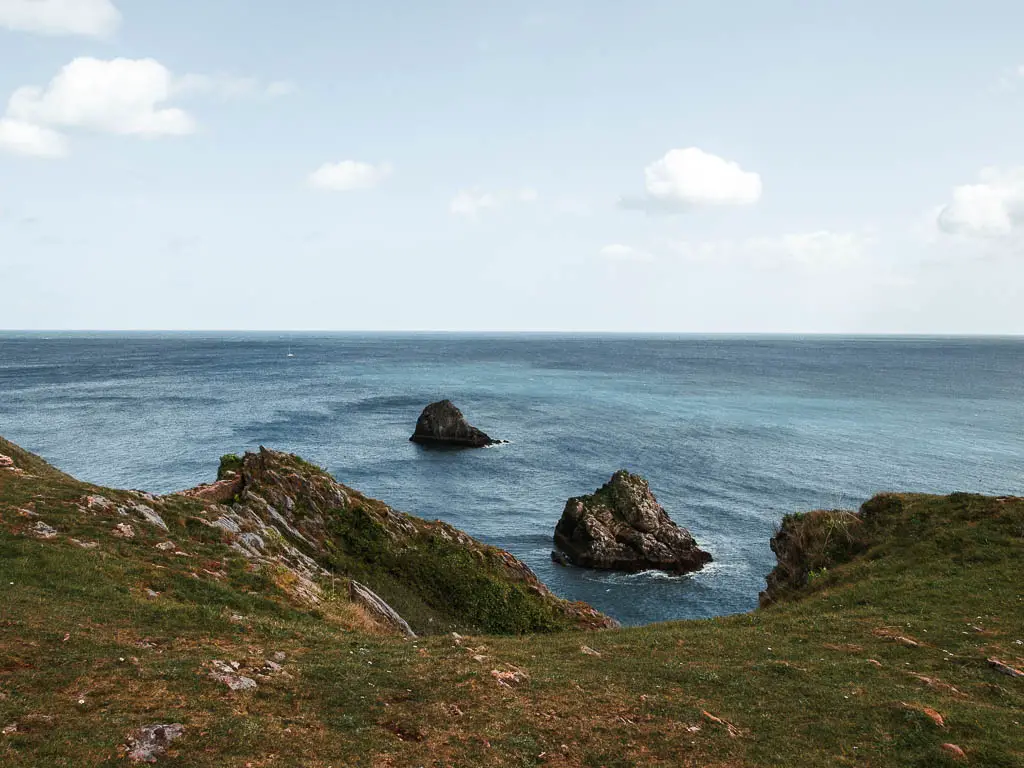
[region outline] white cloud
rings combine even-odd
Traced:
[[[116,32],[121,22],[121,14],[110,0],[0,0],[0,26],[15,30],[51,35],[77,35],[97,37],[107,37]]]
[[[61,157],[67,154],[68,149],[66,140],[63,135],[50,129],[21,121],[8,118],[0,118],[0,148],[13,153],[41,157]]]
[[[612,261],[629,262],[650,262],[655,260],[655,256],[647,251],[623,244],[611,244],[603,247],[600,251],[600,255],[607,259]]]
[[[67,155],[68,140],[58,130],[83,130],[120,135],[157,136],[179,136],[194,133],[198,127],[192,114],[168,102],[193,94],[211,94],[226,98],[275,97],[291,92],[294,86],[284,81],[263,82],[258,79],[219,75],[188,75],[178,78],[164,65],[153,59],[99,59],[81,56],[64,66],[46,87],[28,86],[19,88],[10,96],[3,119],[5,125],[0,147],[10,151],[43,156]]]
[[[187,74],[175,80],[173,84],[173,94],[183,96],[208,95],[231,100],[267,98],[272,99],[289,95],[296,90],[296,86],[289,81],[279,80],[266,82],[254,77],[245,77],[227,74],[208,75],[200,74]]]
[[[173,76],[163,65],[152,59],[131,60],[127,59],[102,60],[79,57],[64,67],[46,88],[28,86],[17,89],[9,99],[6,115],[8,119],[42,128],[76,128],[116,134],[152,136],[190,134],[197,128],[193,118],[181,109],[163,106],[170,96]]]
[[[310,175],[309,182],[312,186],[318,189],[333,191],[349,191],[375,187],[394,171],[389,163],[378,165],[350,160],[346,160],[336,163],[326,163]]]
[[[936,217],[936,222],[940,230],[948,234],[961,235],[972,237],[1003,237],[1024,231],[1024,167],[1005,170],[989,168],[981,170],[978,183],[958,186],[953,189],[951,202],[941,208]]]
[[[627,199],[622,202],[625,207],[656,211],[676,211],[704,205],[744,205],[758,202],[762,193],[762,182],[759,174],[745,171],[736,163],[706,152],[696,147],[673,149],[645,169],[646,195],[638,199]]]

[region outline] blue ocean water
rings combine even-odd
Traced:
[[[265,446],[295,452],[329,469],[342,482],[418,516],[443,519],[524,559],[557,594],[588,602],[628,624],[750,611],[774,561],[768,541],[783,514],[815,508],[854,507],[877,491],[1024,493],[1024,339],[968,338],[701,337],[220,334],[2,334],[0,338],[0,433],[76,476],[105,485],[169,492],[212,479],[220,454]],[[558,567],[549,560],[553,528],[568,497],[592,491],[622,467],[644,475],[667,510],[716,558],[702,573],[686,576],[608,574]],[[426,450],[407,441],[423,405],[450,397],[476,426],[510,443],[481,451]]]

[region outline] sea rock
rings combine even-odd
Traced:
[[[410,440],[416,443],[468,447],[484,447],[502,442],[494,439],[478,429],[468,424],[460,410],[448,399],[427,406],[418,419],[414,433]]]
[[[130,735],[127,740],[129,749],[127,756],[133,762],[156,763],[158,756],[165,753],[168,745],[174,740],[182,736],[184,732],[184,726],[178,723],[170,724],[151,725],[142,728]]]
[[[568,561],[577,566],[599,569],[632,572],[654,569],[680,574],[698,570],[713,559],[711,555],[699,548],[690,533],[673,522],[652,493],[646,480],[623,469],[614,474],[610,481],[592,495],[569,499],[555,531],[554,540],[556,548],[553,558],[558,562]]]

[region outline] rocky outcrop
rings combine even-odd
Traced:
[[[241,475],[237,473],[231,473],[228,477],[209,484],[204,484],[188,490],[181,493],[193,498],[220,504],[230,504],[241,491],[243,486]]]
[[[243,570],[246,593],[290,603],[292,608],[334,613],[332,603],[347,596],[360,610],[340,612],[361,622],[369,618],[384,628],[409,636],[457,631],[469,634],[518,634],[615,627],[618,623],[583,602],[570,602],[554,595],[525,564],[508,552],[483,543],[450,525],[405,514],[336,481],[330,474],[297,456],[265,449],[222,459],[217,483],[207,488],[159,496],[84,484],[50,467],[45,461],[0,438],[0,452],[27,472],[0,471],[0,497],[19,500],[14,512],[0,515],[0,530],[9,522],[18,535],[94,549],[97,530],[108,532],[101,549],[113,548],[120,556],[143,550],[147,557],[168,558],[163,566],[196,579],[230,585]],[[62,518],[47,504],[45,522],[39,519],[34,499],[45,498],[29,488],[58,489],[68,501]],[[155,600],[161,593],[143,584],[139,593]]]
[[[825,576],[829,569],[848,561],[865,550],[868,544],[866,523],[872,515],[887,514],[886,507],[900,503],[898,498],[881,495],[864,504],[861,514],[843,510],[819,510],[785,516],[779,529],[771,539],[770,547],[778,562],[766,578],[767,589],[759,594],[759,605],[764,607],[789,597],[799,595],[816,576]]]
[[[349,586],[350,598],[368,610],[378,620],[395,629],[409,639],[415,639],[416,635],[405,620],[383,600],[371,590],[363,585],[353,580]]]
[[[238,458],[217,484],[231,482],[230,503],[211,503],[203,489],[175,495],[203,504],[203,522],[222,531],[223,540],[257,566],[275,570],[285,567],[290,577],[279,581],[301,602],[314,605],[324,600],[324,586],[338,577],[350,579],[350,599],[363,605],[379,624],[407,636],[455,629],[510,633],[616,626],[615,622],[584,603],[572,603],[554,596],[526,565],[506,551],[482,543],[442,521],[427,521],[398,511],[337,482],[330,474],[298,457],[264,448]]]
[[[615,473],[609,482],[592,495],[569,499],[555,531],[554,539],[556,550],[553,554],[555,561],[589,568],[635,572],[646,570],[660,570],[680,574],[698,570],[713,559],[711,555],[699,548],[690,533],[673,522],[652,493],[646,480],[622,470]]]
[[[494,439],[468,423],[459,409],[448,399],[428,405],[422,412],[417,422],[414,433],[409,440],[413,442],[429,445],[444,445],[460,447],[484,447],[502,442]]]

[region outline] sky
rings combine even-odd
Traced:
[[[1024,334],[1024,36],[1024,4],[1016,0],[709,1],[503,0],[374,1],[263,0],[0,0],[0,329],[613,331],[620,332]]]

